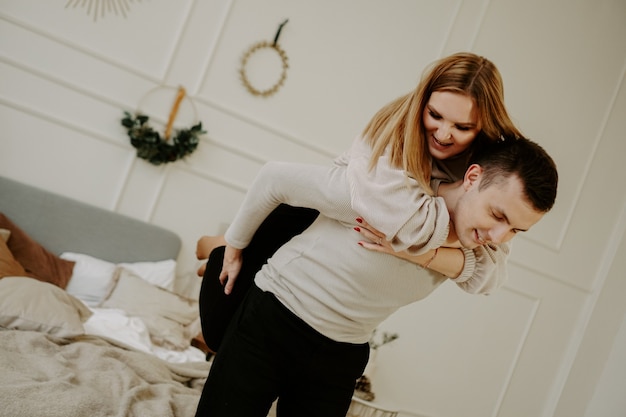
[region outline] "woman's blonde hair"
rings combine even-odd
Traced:
[[[424,109],[434,91],[447,91],[465,94],[475,101],[482,127],[472,146],[486,140],[491,141],[497,140],[501,137],[518,137],[523,136],[511,121],[505,108],[502,78],[496,66],[486,58],[470,53],[456,53],[433,63],[414,91],[391,102],[378,111],[365,128],[363,135],[373,149],[370,167],[373,168],[387,147],[390,148],[391,164],[404,169],[406,174],[416,179],[425,190],[432,193],[430,182],[432,166],[423,124]]]

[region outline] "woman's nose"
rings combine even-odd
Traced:
[[[441,123],[441,125],[439,126],[437,138],[439,140],[445,140],[450,139],[451,135],[451,127],[449,126],[445,123]]]

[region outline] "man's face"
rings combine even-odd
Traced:
[[[534,209],[524,196],[522,183],[518,176],[512,175],[507,178],[497,178],[493,182],[479,191],[483,171],[479,165],[473,165],[467,170],[463,184],[464,192],[450,211],[451,219],[454,224],[461,245],[470,249],[489,243],[499,244],[510,241],[518,232],[526,231],[543,217],[544,213]]]

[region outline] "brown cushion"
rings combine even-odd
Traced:
[[[0,278],[3,278],[7,276],[25,276],[26,273],[23,267],[15,259],[4,240],[0,239]]]
[[[46,282],[53,284],[61,288],[65,289],[72,275],[74,262],[62,259],[47,250],[37,242],[31,238],[21,229],[6,217],[4,214],[0,213],[0,228],[8,229],[11,233],[7,243],[8,248],[17,262],[19,262],[25,271],[25,275]]]

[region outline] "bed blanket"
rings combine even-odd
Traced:
[[[59,339],[43,333],[15,330],[0,330],[0,416],[13,417],[25,416],[32,417],[112,416],[121,417],[157,416],[190,417],[194,416],[204,382],[209,370],[210,364],[206,362],[170,363],[146,353],[122,348],[98,337],[86,336],[70,340]]]

